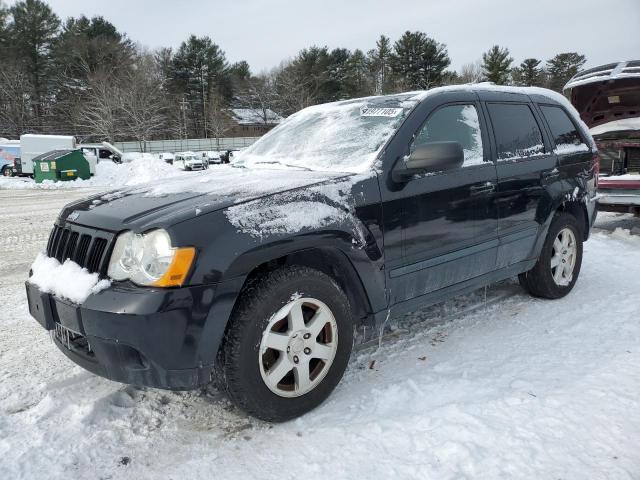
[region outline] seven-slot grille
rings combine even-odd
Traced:
[[[61,263],[68,259],[70,259],[82,267],[86,268],[90,272],[104,274],[105,256],[107,252],[108,241],[104,238],[72,230],[67,227],[60,227],[55,224],[48,241],[46,253],[50,257],[55,258]]]

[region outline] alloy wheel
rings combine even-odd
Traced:
[[[326,304],[316,298],[298,298],[292,300],[271,317],[262,336],[259,352],[259,365],[263,381],[272,392],[283,397],[298,397],[311,391],[324,379],[332,364],[336,354],[338,342],[338,330],[334,315]]]
[[[568,286],[571,282],[573,278],[573,272],[575,267],[577,255],[577,245],[574,233],[570,228],[562,228],[554,240],[550,265],[553,278],[555,283],[560,286]]]

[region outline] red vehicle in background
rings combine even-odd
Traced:
[[[635,60],[604,65],[582,71],[573,77],[564,88],[565,94],[570,95],[571,101],[588,127],[598,147],[600,158],[600,172],[598,190],[598,208],[602,211],[627,212],[640,215],[640,60]]]

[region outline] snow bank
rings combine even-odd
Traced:
[[[100,280],[98,273],[91,273],[74,262],[68,259],[62,264],[56,259],[47,256],[43,253],[39,253],[31,267],[33,275],[29,278],[29,282],[37,286],[41,291],[51,293],[59,297],[67,299],[79,304],[83,303],[89,295],[110,287],[110,280]]]
[[[36,183],[33,179],[21,177],[0,177],[0,189],[42,189],[46,190],[55,189],[86,188],[93,188],[97,187],[114,188],[137,185],[161,178],[184,175],[189,173],[179,171],[174,167],[148,154],[141,154],[127,163],[117,164],[110,161],[102,161],[96,167],[96,172],[94,176],[87,180],[78,179],[73,181],[54,182],[47,179],[41,183]]]

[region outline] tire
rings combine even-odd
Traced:
[[[348,364],[353,342],[353,329],[349,304],[345,294],[331,277],[314,269],[298,266],[287,266],[271,272],[257,279],[244,289],[236,306],[219,353],[216,369],[219,384],[236,406],[253,416],[266,421],[277,422],[286,421],[307,413],[322,403],[339,383]],[[277,349],[268,346],[272,339],[278,340]],[[305,378],[305,364],[309,373]],[[321,361],[316,355],[327,358]]]
[[[12,177],[13,175],[13,169],[9,166],[5,166],[2,170],[2,175],[6,177]]]
[[[583,233],[575,217],[567,213],[556,213],[553,219],[536,265],[530,270],[519,275],[519,281],[522,287],[535,297],[554,299],[562,298],[572,290],[578,278],[580,272],[583,252]],[[552,266],[552,262],[558,266]],[[568,243],[564,244],[565,238]]]

